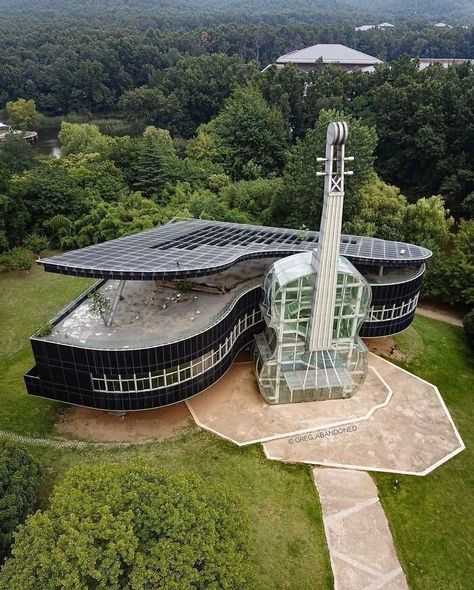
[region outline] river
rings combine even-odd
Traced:
[[[37,149],[40,154],[57,158],[61,156],[61,146],[60,142],[58,138],[58,128],[44,128],[38,130],[38,141],[35,145],[35,149]]]

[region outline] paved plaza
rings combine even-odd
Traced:
[[[388,404],[392,393],[390,389],[375,369],[370,369],[363,389],[352,398],[280,405],[269,405],[259,393],[251,362],[235,364],[224,377],[205,392],[188,400],[187,405],[196,423],[203,428],[231,441],[240,446],[270,440],[288,435],[314,431],[314,429],[329,428],[349,423],[357,423],[368,418],[378,409]]]
[[[461,451],[464,445],[439,392],[436,387],[373,354],[369,354],[369,375],[359,391],[352,399],[270,406],[261,399],[250,363],[238,363],[217,383],[200,395],[187,401],[188,408],[199,426],[240,445],[261,441],[267,458],[279,461],[418,475],[425,475]]]

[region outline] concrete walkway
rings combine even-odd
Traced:
[[[463,327],[462,316],[454,311],[442,309],[434,306],[422,305],[418,305],[416,310],[416,314],[438,320],[459,327]]]
[[[312,472],[319,494],[322,508],[324,525],[334,577],[334,590],[408,590],[407,582],[396,553],[386,517],[378,498],[377,489],[371,477],[365,472],[342,469],[315,467]]]

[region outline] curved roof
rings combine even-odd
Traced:
[[[216,273],[230,267],[241,260],[290,255],[299,252],[309,251],[317,248],[319,232],[230,223],[193,219],[183,220],[173,220],[167,224],[147,231],[38,260],[46,271],[72,275],[111,279],[138,280],[165,279],[182,279]],[[431,256],[431,252],[425,248],[401,242],[387,241],[373,238],[341,235],[340,254],[352,261],[371,266],[403,266],[421,263]]]
[[[307,251],[283,258],[273,263],[272,267],[276,278],[280,287],[283,287],[296,280],[302,277],[317,273],[312,262],[313,255],[311,251]],[[338,260],[338,271],[359,277],[365,284],[369,284],[366,280],[347,258],[340,256]]]

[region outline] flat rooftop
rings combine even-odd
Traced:
[[[50,334],[42,339],[93,349],[129,349],[160,345],[190,337],[194,334],[202,332],[225,314],[227,306],[235,300],[240,293],[261,283],[263,274],[271,261],[266,260],[240,264],[223,274],[200,278],[198,289],[183,293],[178,291],[174,287],[155,281],[126,281],[110,326],[106,326],[98,314],[92,312],[89,299],[85,300],[55,326]],[[107,281],[99,290],[112,302],[119,287],[119,280]],[[216,289],[212,293],[200,290],[205,288]]]
[[[285,256],[315,249],[318,243],[319,232],[220,222],[195,219],[180,220],[176,219],[165,225],[143,232],[50,257],[38,260],[46,271],[85,277],[123,280],[184,279],[222,272],[240,261]],[[421,263],[431,256],[431,252],[422,247],[402,242],[387,241],[375,238],[341,235],[340,254],[352,261],[370,265],[403,266]]]

